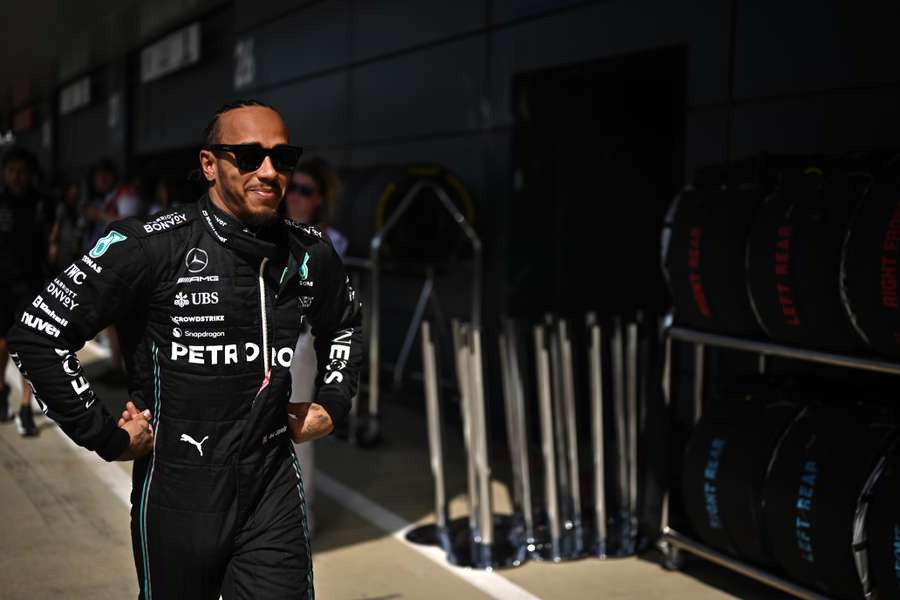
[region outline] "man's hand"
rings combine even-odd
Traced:
[[[125,461],[138,459],[150,453],[153,449],[154,434],[150,421],[151,415],[149,410],[139,411],[133,403],[129,401],[126,408],[118,422],[118,426],[128,432],[130,439],[129,448],[116,460]]]
[[[288,405],[288,425],[292,440],[297,443],[315,440],[327,436],[333,429],[333,424],[330,416],[320,404],[312,403],[294,403]]]
[[[126,409],[123,411],[122,416],[117,423],[120,428],[122,428],[130,421],[136,417],[141,416],[148,421],[151,421],[152,416],[149,410],[139,411],[132,401],[128,401],[126,405]]]

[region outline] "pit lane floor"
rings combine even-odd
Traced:
[[[564,564],[528,563],[523,567],[486,574],[450,566],[438,555],[405,542],[401,530],[405,525],[432,522],[432,487],[422,415],[400,406],[390,406],[383,424],[386,443],[372,452],[332,439],[316,442],[315,534],[312,540],[317,597],[324,600],[349,600],[527,598],[559,599],[618,598],[762,599],[786,597],[760,585],[701,561],[690,561],[683,572],[669,573],[656,564],[653,552],[642,558],[606,560],[586,559]],[[11,423],[0,426],[0,598],[7,600],[75,598],[106,599],[136,598],[137,592],[129,533],[129,508],[125,502],[130,486],[130,463],[106,463],[65,439],[53,423],[39,416],[40,438],[22,440]],[[447,476],[452,518],[466,514],[461,443],[447,439]],[[125,402],[125,390],[96,385],[99,397],[115,411]],[[510,505],[506,488],[497,482],[495,492],[499,513]],[[12,405],[19,399],[17,375],[9,372]],[[81,353],[82,363],[91,363],[91,346]]]

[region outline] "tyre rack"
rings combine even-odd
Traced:
[[[697,422],[702,413],[705,348],[709,346],[744,351],[757,354],[760,360],[759,367],[762,373],[765,369],[765,360],[767,356],[788,358],[855,369],[900,375],[900,364],[875,359],[830,353],[759,341],[703,332],[678,326],[670,326],[665,332],[665,361],[663,373],[663,386],[666,402],[671,403],[671,340],[692,343],[694,356],[693,399],[693,422]],[[664,567],[671,570],[678,570],[683,562],[682,552],[687,552],[797,597],[812,600],[827,600],[826,596],[752,565],[745,563],[707,546],[676,530],[669,526],[669,498],[667,492],[664,498],[660,536],[658,547],[663,554]]]

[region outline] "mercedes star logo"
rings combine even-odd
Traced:
[[[185,255],[185,263],[190,273],[198,273],[204,270],[208,263],[208,255],[203,249],[193,248]]]

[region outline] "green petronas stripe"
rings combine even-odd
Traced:
[[[309,530],[307,516],[307,505],[302,480],[302,470],[295,453],[292,451],[292,460],[297,478],[297,485],[303,514],[302,525],[306,548],[308,565],[307,576],[309,595],[309,600],[315,600],[315,595],[313,578],[312,559]]]
[[[152,594],[149,566],[149,559],[147,543],[147,502],[150,482],[155,461],[155,454],[145,475],[139,510],[140,524],[139,528],[144,576],[144,600],[151,600]],[[160,371],[158,361],[158,349],[155,343],[151,343],[153,374],[153,425],[156,430],[159,420],[160,392]]]

